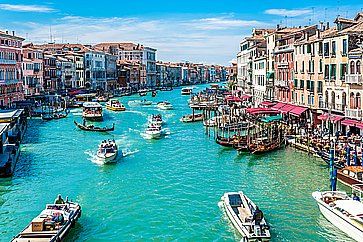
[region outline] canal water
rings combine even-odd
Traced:
[[[155,105],[148,107],[128,107],[127,101],[142,98],[135,96],[119,98],[127,107],[127,111],[119,113],[105,111],[105,121],[100,125],[111,125],[115,123],[116,130],[110,134],[90,133],[78,130],[73,124],[73,120],[81,121],[81,110],[75,110],[65,119],[44,122],[40,120],[30,120],[17,168],[13,178],[0,180],[0,241],[8,241],[25,227],[44,207],[46,203],[52,202],[58,193],[76,200],[82,205],[83,213],[76,227],[69,235],[67,241],[140,241],[145,240],[168,241],[172,240],[191,241],[235,241],[240,239],[227,220],[220,206],[220,198],[225,192],[242,190],[261,207],[271,227],[273,241],[350,241],[347,237],[325,220],[311,197],[311,193],[316,189],[329,189],[329,170],[324,162],[290,148],[263,156],[237,155],[236,151],[219,146],[207,135],[201,123],[184,124],[179,121],[180,116],[191,112],[187,105],[188,97],[180,95],[180,88],[170,92],[159,92],[156,98],[145,97],[155,102],[169,99],[176,109],[168,111],[158,111]],[[94,158],[98,144],[104,139],[114,138],[125,155],[114,165],[99,166]],[[167,122],[165,127],[170,130],[165,137],[159,140],[145,140],[141,135],[145,128],[148,115],[161,113]]]

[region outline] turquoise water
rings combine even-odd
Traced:
[[[310,194],[317,189],[328,189],[329,179],[329,170],[323,162],[290,148],[263,156],[238,155],[234,150],[220,147],[206,134],[201,123],[185,124],[178,121],[181,116],[190,112],[186,102],[188,98],[180,95],[180,88],[170,92],[159,93],[153,101],[170,100],[176,109],[169,111],[157,111],[155,106],[130,108],[125,112],[117,113],[105,111],[105,120],[102,125],[116,125],[116,130],[110,134],[90,133],[78,130],[73,123],[74,119],[80,121],[81,110],[75,110],[65,119],[46,122],[39,120],[30,120],[21,155],[14,178],[0,180],[0,241],[8,241],[25,227],[43,208],[46,203],[52,202],[57,194],[67,195],[81,203],[83,210],[82,216],[77,226],[68,236],[68,241],[140,241],[145,240],[168,241],[172,240],[191,241],[235,241],[240,239],[228,222],[219,204],[220,198],[224,192],[242,190],[260,206],[271,226],[273,241],[350,241],[341,232],[327,222],[319,212]],[[97,164],[94,158],[98,143],[105,138],[114,138],[126,156],[119,159],[117,164],[104,166]],[[145,128],[148,114],[161,112],[167,122],[166,128],[170,129],[170,133],[161,140],[144,140],[140,134]],[[140,98],[136,96],[119,99],[127,106],[127,101]]]

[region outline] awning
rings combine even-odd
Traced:
[[[227,101],[234,102],[241,102],[242,101],[239,97],[235,96],[227,96],[226,99]]]
[[[261,121],[264,122],[268,123],[270,122],[282,120],[282,116],[283,115],[279,114],[278,115],[266,117],[262,118]]]
[[[325,113],[317,117],[320,120],[325,121],[329,120],[334,123],[335,123],[342,120],[343,118],[344,120],[344,117],[339,115],[330,114],[330,115],[327,113]]]
[[[307,110],[309,109],[305,107],[295,106],[295,108],[290,111],[290,113],[291,115],[298,116],[298,117]]]
[[[260,107],[261,106],[271,107],[275,105],[275,103],[268,101],[264,101],[260,103]]]
[[[251,98],[252,96],[246,94],[242,96],[241,99],[243,100],[247,100]]]
[[[288,113],[296,107],[296,106],[288,104],[287,104],[281,108],[280,109],[281,112],[284,113]]]
[[[270,109],[271,108],[247,108],[246,111],[246,113],[253,115],[268,114],[279,114],[279,111]]]
[[[278,110],[279,110],[284,106],[287,104],[281,103],[280,102],[275,105],[271,107],[271,109]]]
[[[363,129],[363,123],[359,121],[350,119],[346,119],[342,121],[341,124],[346,126],[355,127],[360,128],[358,129]]]

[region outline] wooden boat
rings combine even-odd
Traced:
[[[114,100],[116,99],[112,100],[109,100],[106,104],[106,109],[113,111],[125,111],[126,109],[124,105],[118,100]]]
[[[68,233],[74,226],[76,222],[81,215],[81,207],[78,203],[66,201],[61,204],[47,204],[44,210],[35,218],[31,222],[25,229],[13,238],[12,242],[37,242],[44,241],[54,242],[63,241]]]
[[[79,128],[82,130],[86,131],[101,132],[105,132],[114,131],[114,123],[112,127],[98,127],[91,125],[83,125],[74,121],[74,124]]]
[[[66,118],[68,116],[68,112],[67,111],[64,115],[64,113],[60,113],[46,114],[42,114],[42,120],[48,121],[50,120],[59,119]]]
[[[216,143],[222,146],[227,147],[233,147],[233,146],[236,141],[235,142],[235,137],[228,138],[217,135],[216,139]]]
[[[193,114],[185,115],[181,118],[180,119],[181,122],[187,123],[194,122],[198,122],[203,121],[203,115],[202,113],[198,114],[200,113],[196,114],[195,113],[193,118]]]
[[[271,237],[268,225],[260,210],[257,210],[258,207],[247,196],[241,192],[228,192],[223,195],[221,199],[223,204],[224,209],[229,219],[235,228],[242,237],[242,241],[269,241]],[[260,211],[258,219],[256,210]]]
[[[335,191],[327,191],[321,192],[317,191],[312,193],[312,195],[316,202],[323,216],[331,223],[345,233],[350,237],[357,241],[363,241],[363,205],[361,202],[354,200],[348,196],[345,192]]]
[[[155,97],[157,94],[157,92],[155,91],[152,92],[152,97]]]
[[[249,145],[248,148],[250,152],[251,153],[256,155],[261,154],[267,153],[281,148],[284,144],[284,140],[279,141],[277,140],[270,142],[266,142],[267,138],[261,138],[257,139],[257,142]]]
[[[104,140],[99,146],[97,153],[97,158],[103,162],[104,164],[111,163],[115,162],[118,154],[118,148],[116,143],[115,140]]]
[[[363,184],[363,167],[361,166],[347,166],[343,168],[338,170],[337,173],[337,179],[342,183],[352,188],[355,185]]]

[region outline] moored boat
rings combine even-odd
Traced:
[[[126,109],[124,105],[118,100],[114,99],[109,100],[106,104],[106,109],[113,111],[125,111]]]
[[[199,113],[201,114],[194,114],[194,117],[193,114],[187,115],[182,116],[180,119],[181,122],[189,123],[190,122],[198,122],[203,121],[203,114]]]
[[[108,97],[106,96],[100,96],[98,97],[97,98],[97,102],[107,102],[108,101]]]
[[[85,102],[83,105],[83,111],[82,115],[84,119],[94,121],[102,121],[103,119],[102,107],[99,103],[95,102]]]
[[[191,95],[193,90],[191,87],[184,87],[186,88],[182,88],[181,91],[181,95]]]
[[[317,203],[319,209],[325,218],[335,226],[345,233],[350,237],[358,241],[363,241],[363,205],[361,202],[351,199],[345,192],[335,191],[329,191],[321,192],[317,191],[312,193],[313,197]]]
[[[118,148],[116,143],[115,140],[105,140],[99,145],[97,153],[97,158],[103,162],[104,164],[116,162],[116,160],[118,153]]]
[[[352,188],[354,185],[363,184],[363,167],[361,166],[347,166],[343,168],[338,170],[337,173],[337,179],[342,183]]]
[[[223,204],[224,209],[229,219],[235,228],[239,233],[242,237],[242,241],[270,241],[270,234],[269,227],[265,219],[261,210],[242,192],[228,192],[223,195],[221,199]]]
[[[79,128],[82,130],[86,131],[101,132],[105,132],[114,131],[114,123],[112,127],[97,127],[93,125],[86,125],[85,123],[83,124],[78,123],[75,121],[74,120],[74,124]]]
[[[249,151],[253,154],[257,155],[266,153],[277,150],[283,147],[284,145],[284,140],[274,140],[270,142],[266,141],[266,139],[264,138],[259,138],[256,143],[253,143],[248,146]]]
[[[148,91],[147,89],[141,89],[143,90],[139,90],[139,92],[138,92],[140,96],[146,96]]]
[[[164,110],[169,110],[173,109],[173,107],[171,103],[167,101],[162,101],[164,102],[159,102],[157,105],[158,108]]]
[[[81,207],[78,203],[67,201],[67,198],[66,201],[60,200],[58,201],[63,201],[59,204],[57,200],[54,204],[47,204],[44,210],[28,224],[26,228],[16,236],[14,238],[11,242],[36,242],[45,241],[54,242],[63,241],[68,233],[74,226],[76,222],[81,215]]]

